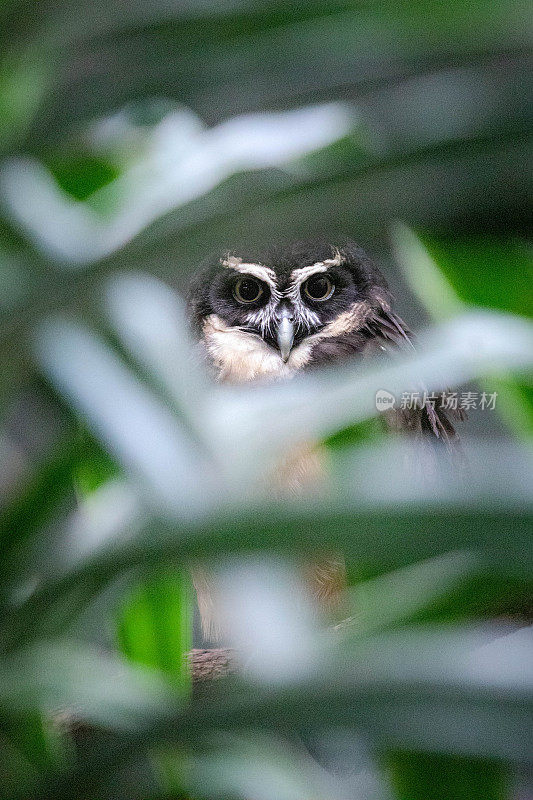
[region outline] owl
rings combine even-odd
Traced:
[[[205,359],[217,380],[233,384],[286,380],[300,372],[347,359],[364,359],[401,348],[412,347],[412,337],[403,321],[394,313],[387,283],[379,269],[357,244],[349,241],[330,244],[326,242],[300,242],[289,246],[273,247],[262,253],[228,252],[208,261],[192,281],[188,304],[191,321]],[[278,466],[270,481],[272,496],[318,490],[324,477],[321,444],[311,441],[290,454]],[[448,448],[453,447],[456,437],[454,428],[445,412],[427,403],[420,408],[387,411],[383,416],[390,430],[407,432],[418,437],[429,437]],[[339,555],[314,556],[301,568],[320,603],[331,606],[339,602],[345,583],[343,559]],[[216,612],[209,576],[202,570],[195,570],[194,578],[205,634],[213,636]]]

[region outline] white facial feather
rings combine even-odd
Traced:
[[[288,361],[284,363],[278,351],[269,345],[258,335],[250,333],[239,328],[228,326],[218,315],[212,314],[205,321],[203,327],[203,337],[208,352],[218,372],[218,379],[224,382],[239,383],[263,379],[278,379],[291,377],[308,362],[311,354],[311,348],[304,347],[305,342],[292,350]]]
[[[241,273],[255,277],[264,282],[269,286],[271,290],[277,291],[276,280],[277,280],[275,272],[272,269],[260,264],[252,263],[243,263],[241,258],[233,256],[229,256],[221,261],[222,266],[228,268],[232,269]]]
[[[354,303],[351,308],[341,314],[333,320],[325,325],[322,329],[308,337],[307,341],[314,344],[321,340],[341,336],[357,330],[363,326],[372,313],[372,308],[367,302],[363,301],[358,303]]]
[[[340,266],[343,262],[343,258],[337,250],[333,258],[322,261],[316,262],[314,264],[293,270],[291,274],[291,278],[295,285],[299,286],[309,277],[317,273],[326,272],[331,266]]]

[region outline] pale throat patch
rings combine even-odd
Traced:
[[[311,361],[314,346],[323,340],[344,335],[362,327],[373,311],[367,303],[358,303],[326,325],[318,332],[307,337],[291,351],[288,361],[284,363],[278,351],[266,343],[260,336],[241,329],[229,326],[216,314],[209,315],[203,323],[203,339],[209,356],[217,371],[218,380],[231,383],[241,383],[259,380],[271,380],[291,378]]]
[[[271,347],[258,335],[245,331],[238,327],[228,326],[217,314],[211,314],[205,320],[203,326],[203,337],[207,351],[218,373],[218,379],[223,382],[240,383],[264,379],[277,379],[290,378],[308,362],[312,348],[302,349],[301,345],[292,351],[288,361],[284,363],[278,351]]]

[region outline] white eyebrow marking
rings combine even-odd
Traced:
[[[241,273],[250,275],[259,279],[267,283],[272,290],[276,290],[276,274],[272,269],[260,264],[252,263],[244,263],[241,258],[233,256],[229,256],[221,261],[222,266],[228,268],[235,270]]]
[[[332,258],[317,262],[311,265],[293,270],[291,274],[291,284],[293,287],[301,285],[307,278],[316,273],[326,272],[331,266],[338,266],[345,262],[339,251],[337,250],[334,257]]]
[[[310,309],[303,301],[301,295],[301,286],[310,276],[324,272],[333,266],[338,266],[345,262],[339,250],[335,250],[334,257],[317,262],[311,265],[296,269],[291,272],[290,287],[285,291],[286,296],[290,298],[296,310],[298,319],[303,326],[309,331],[314,327],[318,326],[320,322],[320,318],[318,314]]]

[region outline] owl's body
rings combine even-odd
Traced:
[[[348,243],[338,247],[324,243],[299,243],[285,248],[274,248],[263,254],[230,253],[209,262],[193,282],[189,300],[192,322],[204,350],[207,361],[219,381],[237,383],[289,379],[301,371],[351,358],[358,359],[412,345],[408,329],[392,310],[392,299],[383,275],[358,245]],[[319,490],[323,473],[320,445],[310,442],[285,458],[272,478],[272,495],[276,496]],[[428,435],[449,444],[454,437],[454,430],[446,415],[428,405],[420,409],[389,414],[389,427],[420,435]],[[321,601],[331,604],[339,599],[344,583],[343,559],[332,557],[317,561],[311,557],[305,573]],[[209,579],[201,570],[195,580],[205,630],[212,634],[214,608]]]

